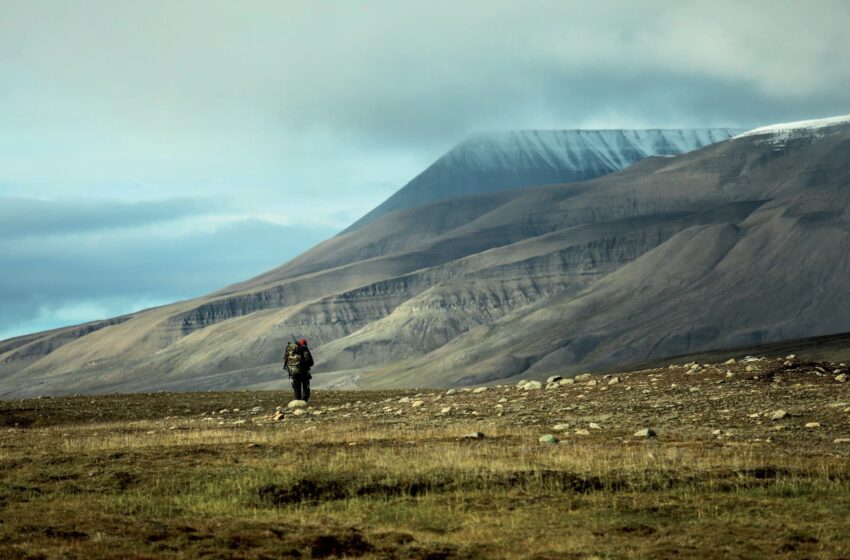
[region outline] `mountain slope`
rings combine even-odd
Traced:
[[[30,394],[281,386],[279,355],[286,339],[294,335],[310,338],[318,359],[315,383],[346,386],[449,385],[606,367],[669,355],[850,330],[849,286],[850,126],[839,123],[805,132],[748,135],[675,157],[645,159],[622,171],[584,182],[463,197],[390,213],[328,241],[274,271],[202,298],[142,312],[74,338],[69,335],[47,350],[62,332],[5,342],[0,357],[0,393],[6,397]]]
[[[390,212],[416,207],[447,199],[530,186],[582,181],[621,170],[646,157],[686,153],[729,138],[742,131],[726,128],[709,129],[633,130],[533,130],[497,132],[476,135],[458,144],[387,200],[348,228],[357,229]]]

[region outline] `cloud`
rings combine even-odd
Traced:
[[[33,236],[41,236],[132,228],[187,217],[213,213],[218,205],[213,201],[205,201],[185,199],[173,199],[153,201],[133,202],[78,200],[74,201],[60,200],[53,201],[10,197],[0,197],[0,239],[5,240]]]
[[[251,277],[283,263],[334,233],[331,229],[281,225],[250,219],[223,223],[213,229],[175,236],[168,228],[149,226],[111,232],[107,235],[91,232],[0,241],[0,310],[0,339],[54,327],[118,315],[155,305],[198,296]]]

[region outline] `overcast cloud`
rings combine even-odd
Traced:
[[[466,134],[489,129],[729,126],[742,127],[850,113],[850,33],[850,3],[843,0],[783,1],[559,1],[509,2],[496,0],[305,2],[0,0],[0,337],[109,315],[203,293],[259,273],[294,256],[292,236],[311,243],[338,231],[383,200]]]

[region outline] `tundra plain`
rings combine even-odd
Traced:
[[[842,364],[767,357],[750,362],[678,365],[563,381],[542,387],[493,386],[450,390],[316,391],[309,408],[288,410],[289,392],[263,391],[134,394],[45,398],[0,402],[0,557],[5,558],[566,558],[850,558],[850,538],[846,530],[850,510],[850,388]]]

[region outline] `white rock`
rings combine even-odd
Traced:
[[[445,394],[448,395],[452,395],[456,393],[456,390],[454,389],[448,389]]]
[[[821,426],[820,422],[807,422],[804,427],[808,429],[811,429],[820,428]]]
[[[570,425],[566,423],[560,423],[555,425],[554,425],[552,429],[557,432],[561,432],[566,431],[570,429]]]
[[[592,422],[587,426],[591,429],[600,430],[602,429],[600,425],[598,423]]]
[[[551,434],[547,434],[540,437],[539,440],[540,443],[549,444],[555,444],[559,443],[559,442],[558,438]]]
[[[557,383],[561,386],[564,386],[573,384],[575,383],[574,379],[570,378],[565,378],[567,379],[562,379]]]
[[[774,421],[781,420],[787,417],[788,415],[786,411],[782,409],[778,409],[772,413],[771,418]]]
[[[254,414],[262,412],[262,410],[263,410],[261,406],[256,406],[251,409],[251,413],[255,413]]]
[[[577,429],[574,431],[575,435],[581,435],[585,436],[590,435],[590,434],[589,430],[585,429]]]
[[[834,445],[835,444],[850,444],[850,438],[838,438],[833,440]]]
[[[556,383],[560,382],[563,378],[564,377],[557,375],[553,375],[555,376],[550,376],[546,381],[547,384]]]
[[[561,387],[559,383],[547,383],[545,388],[548,390],[557,389]]]
[[[633,434],[633,437],[637,437],[650,438],[657,436],[656,432],[650,428],[644,428],[639,430]]]
[[[471,432],[473,433],[464,434],[461,439],[482,439],[486,436],[481,432]]]
[[[522,389],[527,391],[530,390],[537,390],[542,389],[543,385],[540,381],[527,381],[522,387]]]
[[[573,380],[577,382],[579,381],[583,381],[591,379],[592,375],[588,373],[584,373],[586,374],[581,374],[574,376]]]
[[[508,399],[504,397],[503,397],[496,402],[501,403],[507,403],[508,401]]]
[[[307,411],[302,408],[300,408],[293,410],[291,413],[292,415],[297,416],[303,415],[307,413]]]
[[[287,408],[292,409],[296,409],[303,408],[308,406],[307,402],[303,400],[293,400],[288,403]]]
[[[843,383],[847,381],[848,377],[848,375],[844,373],[841,373],[835,377],[835,380],[840,383]]]
[[[449,406],[441,408],[440,413],[441,414],[447,414],[451,412],[452,411],[452,407],[447,407]]]
[[[424,401],[420,400],[416,400],[416,401],[411,402],[411,407],[416,408],[420,407],[424,405]]]
[[[794,354],[791,354],[787,356],[786,355],[785,360],[789,361],[794,360],[798,357]]]
[[[730,359],[725,362],[724,361],[724,365],[733,365],[737,363],[737,361],[733,358],[731,359]]]
[[[519,380],[515,386],[518,388],[523,388],[526,383],[528,383],[528,380],[522,379],[523,380]]]
[[[475,389],[472,392],[476,394],[479,394],[487,391],[489,389],[486,387],[479,387]]]
[[[587,382],[586,385],[592,387],[597,385],[599,383],[595,380],[591,380]]]
[[[409,397],[401,397],[397,402],[401,404],[403,404],[411,402],[411,398]]]
[[[620,383],[620,378],[618,377],[613,377],[608,381],[608,385],[614,385]]]

